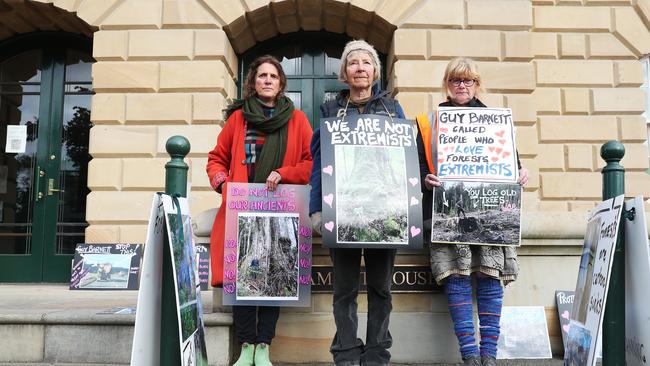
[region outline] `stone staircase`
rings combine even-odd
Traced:
[[[32,285],[0,284],[0,365],[4,362],[13,365],[128,365],[130,360],[135,314],[110,314],[117,309],[137,306],[137,291],[70,291],[66,285]],[[230,314],[212,312],[212,293],[204,293],[202,297],[206,330],[206,337],[210,365],[227,365],[231,356],[231,332],[232,318]]]

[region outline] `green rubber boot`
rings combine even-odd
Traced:
[[[254,362],[255,366],[272,366],[272,364],[269,357],[269,345],[268,345],[264,343],[259,343],[261,344],[256,345],[255,356],[255,360]]]
[[[253,366],[255,346],[247,343],[243,343],[241,349],[240,355],[237,361],[232,366]]]

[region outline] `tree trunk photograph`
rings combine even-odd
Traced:
[[[238,217],[237,291],[236,293],[237,299],[258,299],[262,298],[289,299],[298,299],[298,278],[299,274],[298,253],[299,215],[293,214],[240,213]]]
[[[335,149],[337,170],[336,180],[337,212],[338,225],[337,230],[338,242],[408,243],[408,207],[406,163],[404,149],[400,148],[346,145],[337,145]]]

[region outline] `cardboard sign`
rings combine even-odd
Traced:
[[[142,278],[138,295],[137,310],[134,331],[131,358],[131,365],[160,365],[161,313],[161,291],[162,279],[161,270],[163,266],[163,247],[165,243],[165,221],[161,194],[155,193],[152,200],[152,206],[149,218],[142,265]]]
[[[163,205],[165,215],[168,243],[172,259],[173,276],[176,290],[175,297],[176,301],[178,325],[179,329],[182,366],[208,365],[207,352],[205,341],[205,333],[202,315],[202,307],[200,289],[196,275],[196,252],[193,240],[191,220],[189,213],[189,206],[186,198],[173,199],[168,195],[162,195]]]
[[[552,358],[550,343],[546,319],[545,311],[543,306],[503,306],[500,323],[501,331],[498,341],[497,350],[497,358],[502,359],[531,359]]]
[[[138,244],[87,244],[83,243],[76,246],[71,275],[70,290],[138,290],[140,267],[142,252],[142,245]]]
[[[500,182],[516,182],[518,178],[518,172],[516,152],[514,127],[511,110],[507,108],[472,108],[440,107],[437,112],[437,123],[436,138],[432,140],[432,151],[436,151],[437,175],[443,179],[451,179]]]
[[[412,121],[376,115],[355,115],[355,116],[320,119],[321,153],[323,245],[332,248],[421,248],[423,240],[421,201],[421,186],[417,150]]]
[[[196,244],[195,246],[196,254],[197,272],[196,276],[199,281],[200,289],[203,291],[207,291],[209,282],[209,270],[210,260],[209,255],[210,255],[208,247],[204,245]]]
[[[632,366],[647,365],[649,360],[650,334],[650,309],[648,305],[650,301],[650,291],[648,291],[648,279],[650,279],[650,250],[648,244],[648,235],[644,205],[642,197],[637,197],[631,200],[626,201],[625,209],[634,212],[634,219],[628,217],[624,219],[625,231],[625,313],[626,345],[626,364]]]
[[[571,315],[569,334],[565,355],[565,364],[571,365],[594,366],[596,362],[597,342],[601,332],[605,306],[607,295],[615,244],[617,239],[621,213],[623,208],[623,195],[616,197],[603,202],[591,212],[586,232],[576,286],[574,303]]]
[[[521,185],[514,183],[492,183],[465,181],[443,181],[441,186],[436,188],[434,194],[432,219],[431,242],[440,243],[509,246],[519,246],[521,239]]]
[[[269,191],[262,183],[227,183],[227,193],[223,297],[223,305],[306,306],[310,306],[311,262],[311,224],[308,214],[308,201],[309,187],[304,185],[279,184],[275,191]]]
[[[570,325],[569,325],[575,296],[574,291],[556,291],[555,294],[558,314],[561,330],[563,345],[567,346],[567,338],[569,333]]]

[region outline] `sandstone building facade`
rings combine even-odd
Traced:
[[[81,79],[64,84],[78,86],[91,123],[86,148],[92,158],[80,174],[87,174],[88,193],[76,238],[86,242],[144,242],[152,192],[163,190],[166,138],[178,134],[186,136],[193,147],[186,160],[190,165],[190,200],[193,217],[222,203],[211,189],[203,168],[224,122],[221,110],[237,96],[247,61],[266,51],[283,56],[292,83],[290,93],[315,120],[319,103],[337,88],[333,74],[344,40],[364,38],[385,56],[384,86],[400,101],[408,118],[433,109],[442,99],[440,85],[445,65],[452,56],[468,56],[477,60],[487,89],[481,98],[488,106],[512,108],[517,126],[517,143],[523,164],[531,171],[531,182],[525,187],[520,279],[506,290],[506,305],[545,305],[556,352],[559,348],[559,333],[553,313],[555,290],[574,287],[586,214],[601,198],[600,145],[611,139],[625,143],[626,195],[650,195],[648,139],[649,107],[650,0],[111,0],[40,0],[20,2],[0,1],[0,61],[10,73],[21,54],[80,43],[67,66],[84,65]],[[449,358],[455,346],[450,330],[432,324],[449,324],[445,301],[440,295],[396,294],[393,320],[396,361]],[[298,362],[329,361],[328,347],[333,331],[330,294],[317,294],[311,309],[288,311],[281,318],[273,351],[279,360]],[[0,263],[16,263],[15,253],[40,257],[27,265],[45,267],[58,261],[38,251],[65,254],[65,250],[50,248],[65,229],[41,229],[44,233],[29,244],[0,250]],[[27,105],[29,86],[39,85],[42,104],[47,74],[42,70],[40,79],[3,78],[0,82],[21,84],[22,107]],[[59,227],[46,219],[51,211],[34,211],[20,223],[5,207],[4,222]],[[450,342],[419,352],[409,340],[444,335]],[[426,254],[400,254],[399,264],[427,265]],[[55,116],[63,101],[52,99],[47,111],[36,101],[40,124],[46,112]],[[409,335],[409,326],[426,321],[433,327]],[[325,250],[316,250],[314,264],[328,264]],[[30,177],[35,185],[41,168],[32,162]],[[27,282],[53,281],[46,273]],[[41,161],[38,155],[42,145],[34,145],[33,162]],[[34,207],[39,205],[36,188],[30,191]],[[18,171],[7,162],[9,178]],[[66,195],[62,194],[57,207],[65,207]],[[12,124],[25,125],[29,119],[19,118]],[[291,349],[296,343],[316,348],[300,347],[303,351]],[[60,43],[46,41],[67,34]],[[74,109],[61,114],[74,119]],[[5,92],[1,103],[10,103]],[[16,157],[5,153],[5,162]]]

